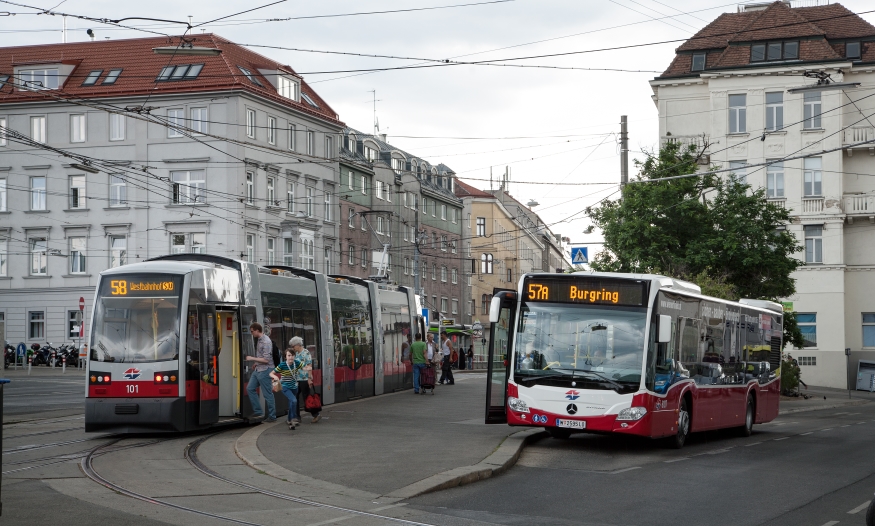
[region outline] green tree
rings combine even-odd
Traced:
[[[750,186],[731,177],[724,179],[711,174],[671,180],[629,184],[623,190],[623,199],[616,201],[606,201],[586,211],[594,225],[602,230],[605,238],[604,250],[591,261],[592,269],[603,271],[665,274],[699,284],[705,294],[736,300],[741,297],[774,300],[795,294],[795,281],[790,274],[804,263],[792,256],[803,249],[784,226],[789,222],[788,210],[767,201],[763,189],[752,190]],[[700,154],[693,146],[683,147],[677,143],[669,143],[656,154],[649,154],[643,162],[635,160],[639,170],[638,180],[644,180],[691,174],[697,171]],[[801,338],[793,316],[785,316],[785,342],[799,346]]]

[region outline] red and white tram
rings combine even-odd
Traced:
[[[258,320],[280,351],[286,348],[291,337],[300,336],[312,356],[314,385],[325,405],[413,387],[408,341],[424,329],[412,289],[343,276],[329,276],[316,272],[285,266],[265,267],[213,255],[177,254],[103,271],[96,291],[91,329],[90,356],[87,364],[86,431],[140,432],[197,430],[224,422],[247,420],[254,414],[246,390],[251,372],[246,356],[254,355],[254,342],[248,327]],[[277,416],[288,411],[286,398],[276,396]]]
[[[781,305],[769,301],[741,299],[738,303],[702,295],[698,285],[656,275],[581,272],[570,274],[525,274],[517,291],[497,291],[491,303],[486,422],[525,426],[542,426],[555,437],[567,437],[573,432],[619,433],[666,439],[677,448],[682,446],[689,432],[736,427],[748,436],[754,424],[769,422],[778,415],[783,312]]]

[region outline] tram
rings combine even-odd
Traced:
[[[85,432],[183,432],[238,421],[251,421],[254,413],[246,390],[253,368],[244,358],[255,354],[255,342],[248,329],[254,321],[262,324],[265,332],[281,351],[286,348],[291,337],[300,336],[312,356],[314,387],[325,405],[412,388],[413,372],[409,349],[415,334],[426,331],[413,289],[346,276],[325,274],[288,266],[260,266],[242,261],[206,254],[173,254],[102,271],[95,295],[87,371]],[[278,417],[288,412],[288,401],[283,396],[275,396]]]

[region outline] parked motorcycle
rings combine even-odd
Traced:
[[[4,369],[14,364],[16,357],[16,348],[12,345],[7,342],[4,346]]]

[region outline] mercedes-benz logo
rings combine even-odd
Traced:
[[[566,408],[566,410],[568,414],[573,415],[577,413],[577,406],[574,404],[569,404]]]

